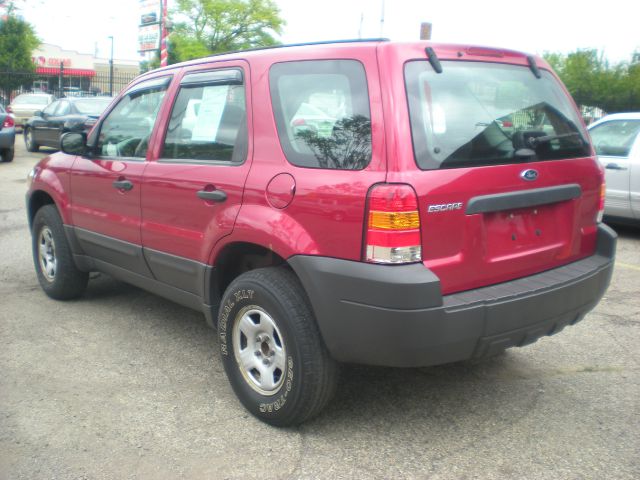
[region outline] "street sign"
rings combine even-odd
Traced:
[[[140,22],[138,36],[138,52],[155,51],[159,49],[161,32],[160,28],[161,6],[161,0],[139,0],[140,8]]]
[[[420,40],[431,40],[432,30],[432,23],[427,22],[423,22],[422,24],[421,22],[420,35]]]

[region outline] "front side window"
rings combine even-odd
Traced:
[[[429,169],[466,167],[582,157],[590,155],[590,147],[577,113],[562,89],[551,73],[541,70],[542,78],[537,79],[528,67],[493,63],[456,61],[442,61],[443,72],[439,74],[425,61],[409,61],[405,66],[405,79],[415,156],[420,169]]]
[[[640,132],[640,120],[611,120],[593,127],[590,132],[594,147],[598,155],[609,156],[628,157],[635,140]]]
[[[102,123],[98,139],[97,150],[100,155],[110,157],[121,157],[144,158],[148,148],[148,144],[169,80],[169,76],[164,79],[156,79],[141,83],[131,88],[129,92],[123,96],[115,107],[108,115]]]
[[[163,149],[162,160],[168,159],[202,161],[221,161],[240,163],[245,161],[248,143],[246,108],[244,85],[230,84],[191,84],[186,83],[181,88],[173,107]]]
[[[362,170],[369,164],[371,157],[371,122],[368,91],[364,67],[360,62],[353,60],[321,60],[278,63],[270,69],[270,87],[273,107],[280,143],[289,162],[297,166],[315,168],[349,170]]]

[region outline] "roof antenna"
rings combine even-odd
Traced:
[[[362,29],[364,17],[364,13],[362,10],[361,14],[360,23],[359,22],[358,37],[360,39],[362,39]]]
[[[381,12],[380,25],[380,37],[383,37],[384,26],[385,8],[385,2],[386,1],[382,0]]]

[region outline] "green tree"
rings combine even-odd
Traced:
[[[556,53],[545,53],[544,57],[556,72],[564,83],[578,105],[598,107],[609,113],[624,111],[640,110],[640,65],[637,61],[630,63],[622,62],[611,66],[601,53],[593,49],[580,49],[567,55]]]
[[[181,61],[224,52],[279,44],[275,36],[281,34],[285,23],[278,8],[272,0],[178,0],[177,10],[172,13],[174,27],[170,39],[177,60]]]
[[[41,43],[36,35],[32,26],[14,15],[12,6],[10,5],[8,10],[8,14],[6,20],[0,20],[0,73],[0,90],[4,91],[7,98],[10,91],[19,87],[25,82],[25,76],[13,75],[7,73],[22,72],[29,73],[34,71],[35,67],[32,61],[32,52]]]

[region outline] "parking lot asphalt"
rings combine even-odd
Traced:
[[[320,417],[300,427],[282,430],[264,425],[245,412],[228,385],[218,354],[216,336],[199,314],[103,275],[91,281],[85,297],[72,302],[56,302],[45,296],[38,285],[32,263],[24,200],[27,173],[43,154],[26,153],[19,134],[15,162],[0,167],[0,479],[361,479],[429,478],[434,479],[640,479],[640,229],[619,229],[618,260],[610,289],[599,306],[580,323],[528,347],[512,350],[492,360],[414,369],[345,367],[337,396]]]

